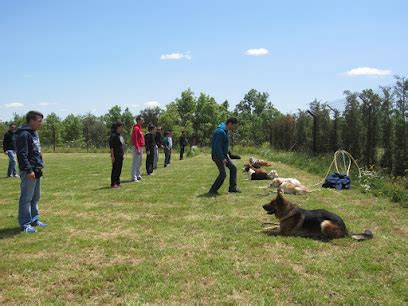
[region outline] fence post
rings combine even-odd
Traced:
[[[316,115],[309,110],[306,111],[313,117],[313,155],[315,155],[317,154],[316,149],[316,145],[317,145],[316,141],[317,135],[317,120]]]

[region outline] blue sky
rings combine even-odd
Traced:
[[[269,92],[272,103],[281,111],[288,112],[305,107],[314,97],[329,102],[341,98],[345,89],[358,90],[392,84],[394,74],[407,76],[408,66],[407,17],[408,1],[231,1],[174,1],[38,0],[0,0],[0,120],[10,119],[13,112],[24,113],[30,109],[36,109],[46,113],[55,112],[63,118],[69,113],[82,114],[90,111],[96,114],[104,114],[112,105],[128,106],[134,114],[146,106],[158,104],[162,107],[176,98],[185,89],[190,88],[197,94],[204,92],[216,98],[219,103],[228,100],[233,108],[250,88]]]

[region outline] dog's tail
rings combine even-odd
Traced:
[[[351,234],[350,237],[355,240],[360,241],[369,240],[373,238],[374,236],[371,230],[367,229],[362,233],[356,234]]]

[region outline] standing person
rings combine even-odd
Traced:
[[[159,159],[159,150],[162,146],[162,129],[161,127],[157,127],[156,129],[155,138],[154,159],[153,164],[153,169],[157,169],[157,167]]]
[[[186,132],[184,131],[182,131],[182,133],[179,139],[180,147],[180,160],[183,160],[184,150],[185,152],[185,147],[188,143],[187,137],[186,136]]]
[[[144,118],[139,114],[136,118],[136,124],[133,126],[131,138],[132,144],[133,161],[132,165],[131,180],[135,182],[139,182],[142,179],[140,170],[142,162],[143,149],[144,145],[144,136],[142,126],[144,122]]]
[[[163,140],[163,145],[165,157],[164,163],[164,167],[167,167],[170,162],[171,152],[170,136],[170,132],[168,131],[166,131]]]
[[[5,133],[3,143],[3,148],[4,154],[8,155],[9,161],[7,175],[7,177],[18,177],[16,166],[17,165],[16,156],[16,134],[15,134],[17,127],[15,123],[14,122],[9,124],[9,130]]]
[[[172,135],[173,131],[171,130],[169,130],[168,138],[169,150],[169,155],[167,164],[170,164],[171,162],[171,158],[172,152],[173,142]]]
[[[155,139],[155,135],[153,134],[154,130],[154,126],[150,123],[149,122],[148,129],[148,133],[145,134],[145,138],[146,158],[146,171],[148,176],[152,175],[153,173],[154,154],[155,146],[156,148]]]
[[[117,188],[121,187],[120,177],[122,170],[125,148],[125,144],[124,139],[121,134],[123,133],[124,126],[124,122],[116,121],[112,126],[112,131],[109,141],[110,151],[112,163],[111,182],[111,188]]]
[[[22,231],[28,233],[36,233],[35,226],[46,227],[47,225],[39,220],[39,213],[38,206],[41,194],[41,178],[44,165],[41,152],[40,140],[37,131],[41,126],[44,116],[39,112],[31,111],[26,114],[26,124],[18,128],[16,132],[16,142],[17,156],[19,165],[21,182],[20,187],[20,194],[18,216],[18,221]]]
[[[219,174],[209,191],[209,194],[218,194],[218,190],[222,185],[226,177],[226,172],[225,167],[228,167],[230,171],[229,192],[235,193],[237,192],[241,192],[237,187],[237,169],[235,165],[232,161],[228,154],[229,144],[229,139],[228,134],[230,130],[236,129],[239,121],[235,118],[229,118],[225,123],[221,123],[215,130],[212,139],[212,158],[218,169]]]

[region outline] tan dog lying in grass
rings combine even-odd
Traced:
[[[289,178],[282,178],[276,177],[278,178],[274,178],[269,186],[271,188],[278,188],[282,193],[293,194],[297,195],[300,194],[301,195],[306,194],[307,191],[305,186],[302,185],[297,179]]]

